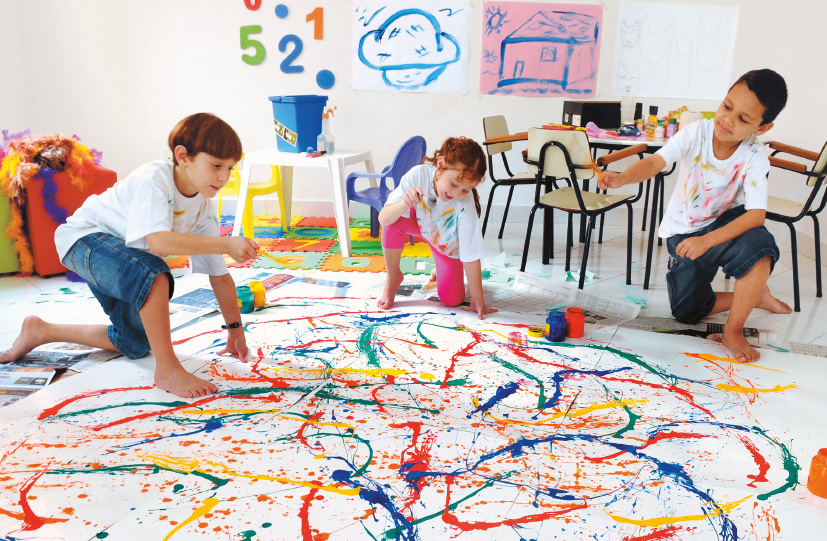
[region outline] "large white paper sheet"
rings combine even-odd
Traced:
[[[403,0],[353,0],[352,35],[353,39],[352,86],[359,90],[397,90],[421,92],[465,92],[467,87],[468,52],[471,8],[468,2],[459,0],[419,0],[415,5]]]
[[[732,82],[731,74],[739,10],[737,6],[727,6],[629,2],[621,2],[618,9],[615,48],[613,60],[612,95],[623,96],[628,86],[631,96],[691,99],[722,99]]]

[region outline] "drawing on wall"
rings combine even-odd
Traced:
[[[353,6],[353,87],[362,90],[403,90],[425,92],[465,92],[467,85],[467,52],[469,40],[470,9],[465,2],[453,0],[429,0],[418,2],[416,8],[407,7],[409,3],[402,0],[355,0]]]
[[[740,539],[739,532],[783,533],[795,540],[818,520],[798,487],[801,446],[815,446],[816,436],[789,425],[788,408],[819,412],[816,393],[798,392],[804,378],[792,374],[805,363],[777,361],[784,371],[758,364],[742,364],[707,353],[684,353],[694,339],[679,336],[656,361],[638,331],[624,329],[578,344],[526,340],[525,325],[486,322],[430,303],[377,311],[372,298],[271,298],[278,308],[248,315],[244,323],[256,358],[249,364],[217,356],[226,335],[209,319],[176,333],[176,348],[188,369],[217,383],[219,394],[186,401],[152,387],[153,370],[140,362],[111,361],[93,372],[73,376],[61,388],[47,388],[30,409],[0,408],[0,440],[5,451],[0,466],[0,532],[10,538],[123,539],[139,530],[146,539],[495,539]]]
[[[618,96],[629,92],[632,96],[692,99],[722,99],[731,84],[731,71],[739,12],[737,6],[689,5],[654,3],[620,2],[618,10],[618,22],[613,65],[612,94]]]
[[[480,90],[485,94],[588,96],[594,95],[599,61],[600,38],[602,19],[602,7],[598,5],[509,2],[485,2],[484,7],[482,41],[482,56]]]

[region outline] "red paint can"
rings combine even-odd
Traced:
[[[567,337],[574,338],[581,338],[584,334],[585,317],[581,308],[575,308],[573,307],[568,309],[565,315],[565,318],[567,322]]]

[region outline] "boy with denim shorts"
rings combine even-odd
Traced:
[[[152,350],[156,356],[155,385],[181,397],[198,397],[217,392],[219,388],[185,370],[172,349],[168,301],[173,295],[173,280],[168,266],[158,254],[190,255],[192,272],[207,274],[228,331],[226,346],[219,354],[229,353],[240,358],[246,357],[248,350],[241,322],[234,281],[228,272],[222,254],[227,254],[241,263],[255,257],[258,245],[244,237],[220,237],[218,221],[211,200],[228,181],[231,170],[242,155],[241,142],[234,130],[222,120],[208,113],[198,113],[181,120],[170,133],[168,140],[174,164],[158,161],[145,164],[102,194],[91,196],[55,233],[56,247],[62,263],[85,280],[111,321],[111,325],[69,325],[48,323],[35,316],[27,317],[13,346],[0,356],[0,362],[14,361],[41,344],[52,342],[71,342],[119,352],[131,359],[144,357]]]
[[[720,339],[732,352],[736,360],[747,362],[756,361],[760,355],[745,339],[742,328],[754,307],[778,313],[791,313],[791,307],[772,296],[766,282],[780,254],[772,236],[763,225],[766,213],[769,160],[757,137],[767,132],[786,103],[787,91],[784,78],[770,69],[749,71],[734,83],[712,119],[699,121],[683,128],[653,155],[632,165],[622,173],[607,172],[599,184],[602,189],[613,188],[646,180],[673,163],[680,161],[679,178],[659,228],[659,236],[666,239],[670,256],[666,280],[673,316],[680,322],[696,323],[708,315],[729,310],[729,315]],[[736,279],[732,292],[714,292],[711,285],[719,267]]]

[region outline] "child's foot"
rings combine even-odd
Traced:
[[[168,391],[175,395],[187,398],[192,398],[206,396],[218,392],[218,388],[213,384],[207,381],[203,380],[188,372],[178,363],[176,368],[164,370],[165,369],[156,369],[154,380],[157,387]]]
[[[729,331],[725,328],[723,333],[719,333],[713,334],[707,337],[708,339],[722,343],[732,351],[733,358],[740,362],[752,362],[756,361],[760,358],[760,354],[754,347],[749,344],[743,334],[743,328],[736,331]]]
[[[769,287],[765,286],[764,290],[755,308],[760,308],[775,313],[780,313],[785,314],[792,313],[792,308],[787,304],[771,295]]]
[[[20,333],[13,343],[12,346],[0,355],[0,363],[5,363],[14,361],[20,358],[38,346],[42,344],[41,337],[43,334],[43,330],[48,323],[36,316],[32,315],[24,319]]]
[[[376,304],[381,310],[386,310],[392,307],[394,303],[396,292],[405,277],[400,271],[395,272],[388,271],[387,274],[385,287],[382,295]]]

